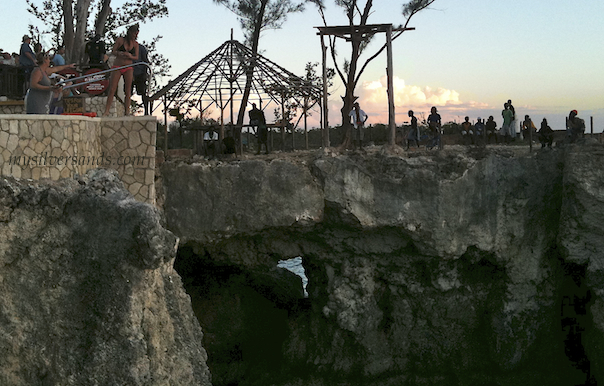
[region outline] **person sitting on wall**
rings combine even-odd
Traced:
[[[216,155],[216,144],[219,138],[214,126],[210,126],[207,132],[205,132],[203,137],[204,143],[205,153],[206,157],[210,157],[210,152],[213,159]]]
[[[485,131],[485,125],[484,120],[480,117],[478,117],[477,120],[476,124],[474,126],[474,137],[473,139],[474,143],[478,143],[483,140],[482,139],[484,135]]]
[[[487,142],[490,143],[493,138],[495,143],[499,143],[498,142],[497,123],[494,121],[494,117],[490,115],[485,124],[485,128],[487,136]]]
[[[578,114],[577,110],[572,110],[569,115],[567,122],[567,136],[570,143],[574,143],[578,139],[583,137],[585,130],[585,124],[584,120],[578,117],[577,114]]]
[[[232,134],[232,130],[229,130],[227,135],[224,139],[223,142],[224,150],[224,154],[236,154],[236,143],[235,139]]]
[[[534,138],[536,132],[536,128],[529,115],[525,115],[525,119],[522,123],[522,133],[524,140],[530,140],[530,138]]]
[[[539,138],[541,145],[542,149],[543,148],[547,145],[551,149],[554,137],[554,132],[548,124],[546,118],[543,118],[540,129],[538,133]]]

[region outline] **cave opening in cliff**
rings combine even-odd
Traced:
[[[559,302],[560,316],[560,332],[566,358],[576,373],[581,372],[585,377],[585,385],[597,385],[595,377],[592,371],[592,365],[588,355],[588,350],[586,346],[587,338],[593,327],[592,317],[590,307],[594,301],[591,291],[586,283],[587,266],[564,261],[561,261],[564,276],[560,288]]]
[[[279,267],[274,263],[264,262],[260,265],[238,261],[226,259],[220,246],[212,251],[193,245],[184,244],[179,248],[174,266],[182,279],[184,288],[190,296],[193,310],[202,328],[203,334],[202,344],[208,355],[207,363],[212,375],[213,385],[236,385],[247,379],[255,379],[261,384],[265,376],[274,380],[284,360],[283,346],[290,333],[288,321],[291,316],[304,311],[306,300],[299,275],[302,257],[281,260],[289,269]],[[292,272],[290,268],[297,268],[298,272]],[[280,260],[272,255],[272,261]]]
[[[302,284],[303,288],[304,296],[306,299],[308,296],[307,287],[308,283],[308,279],[304,268],[302,260],[302,256],[298,256],[290,259],[279,260],[277,267],[285,269],[299,276],[302,280]]]

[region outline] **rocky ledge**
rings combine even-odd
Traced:
[[[210,375],[205,363],[207,356],[201,345],[202,331],[191,309],[190,299],[183,290],[180,278],[172,266],[176,253],[177,237],[162,227],[160,214],[156,209],[133,199],[113,172],[94,170],[77,180],[65,180],[55,183],[35,183],[30,180],[0,179],[0,353],[0,384],[13,386],[54,385],[210,385]]]

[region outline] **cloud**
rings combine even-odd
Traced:
[[[468,111],[477,111],[493,109],[487,104],[473,101],[465,102],[461,100],[459,92],[441,87],[435,88],[428,86],[407,85],[403,79],[394,76],[393,82],[394,88],[394,101],[398,124],[406,120],[407,111],[411,109],[428,113],[432,106],[436,106],[444,121],[455,120],[458,115],[464,114]],[[384,123],[388,121],[387,77],[383,76],[379,80],[364,82],[358,90],[359,102],[370,117],[369,123]]]

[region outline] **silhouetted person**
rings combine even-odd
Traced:
[[[507,103],[509,107],[509,109],[512,113],[511,124],[510,135],[512,139],[515,139],[516,135],[516,128],[515,130],[516,124],[516,120],[515,109],[513,105],[511,100],[508,100]]]
[[[263,111],[258,109],[256,104],[252,102],[252,109],[248,112],[249,118],[249,124],[253,127],[257,134],[257,142],[258,148],[256,154],[260,154],[263,143],[264,144],[266,153],[267,154],[269,153],[267,141],[268,141],[268,128],[266,124],[265,116]]]
[[[533,138],[536,130],[536,128],[529,115],[525,115],[525,118],[522,124],[522,134],[524,139],[528,141],[532,136]]]
[[[466,116],[464,122],[461,124],[462,128],[461,132],[462,136],[462,143],[465,144],[473,143],[473,136],[472,125],[470,121],[469,123],[469,118],[470,117]]]
[[[497,124],[494,120],[494,116],[489,116],[489,117],[486,123],[485,122],[485,127],[487,135],[487,139],[488,143],[491,143],[491,139],[494,139],[496,144],[498,141],[497,128]]]
[[[89,60],[89,64],[91,67],[104,68],[106,67],[106,50],[105,43],[102,39],[100,34],[96,34],[93,38],[88,41],[85,46],[85,52]]]
[[[427,120],[431,134],[431,138],[427,146],[427,148],[431,149],[437,145],[440,149],[441,143],[441,126],[442,126],[440,114],[437,113],[437,109],[434,105],[431,109],[431,114],[429,115]]]
[[[572,110],[569,115],[567,122],[567,134],[570,143],[574,143],[578,139],[583,137],[585,129],[585,124],[584,120],[578,117],[577,114],[578,114],[577,110]]]
[[[552,145],[554,137],[554,132],[548,124],[546,118],[543,118],[538,134],[542,149],[543,148],[547,145],[551,149]]]
[[[224,154],[236,154],[236,142],[234,137],[233,136],[231,131],[229,131],[227,135],[224,139],[223,142],[224,150]]]
[[[504,137],[504,142],[509,143],[514,136],[513,133],[515,130],[513,127],[513,118],[514,114],[510,108],[510,105],[506,102],[502,111],[503,122],[502,129],[502,134]]]
[[[417,122],[417,118],[414,116],[414,112],[411,110],[408,111],[408,115],[410,118],[410,128],[409,132],[407,136],[407,149],[409,149],[412,142],[415,142],[417,147],[419,147],[420,136]]]
[[[133,67],[133,71],[132,92],[136,87],[136,93],[141,96],[144,108],[144,114],[149,116],[149,99],[147,94],[149,73],[148,72],[148,67],[145,65],[137,65]],[[133,62],[135,63],[149,63],[148,52],[145,46],[139,43],[139,54],[138,59]]]
[[[477,122],[474,126],[474,133],[473,142],[476,143],[482,139],[480,138],[483,138],[485,131],[485,124],[482,118],[478,116],[477,121]]]

